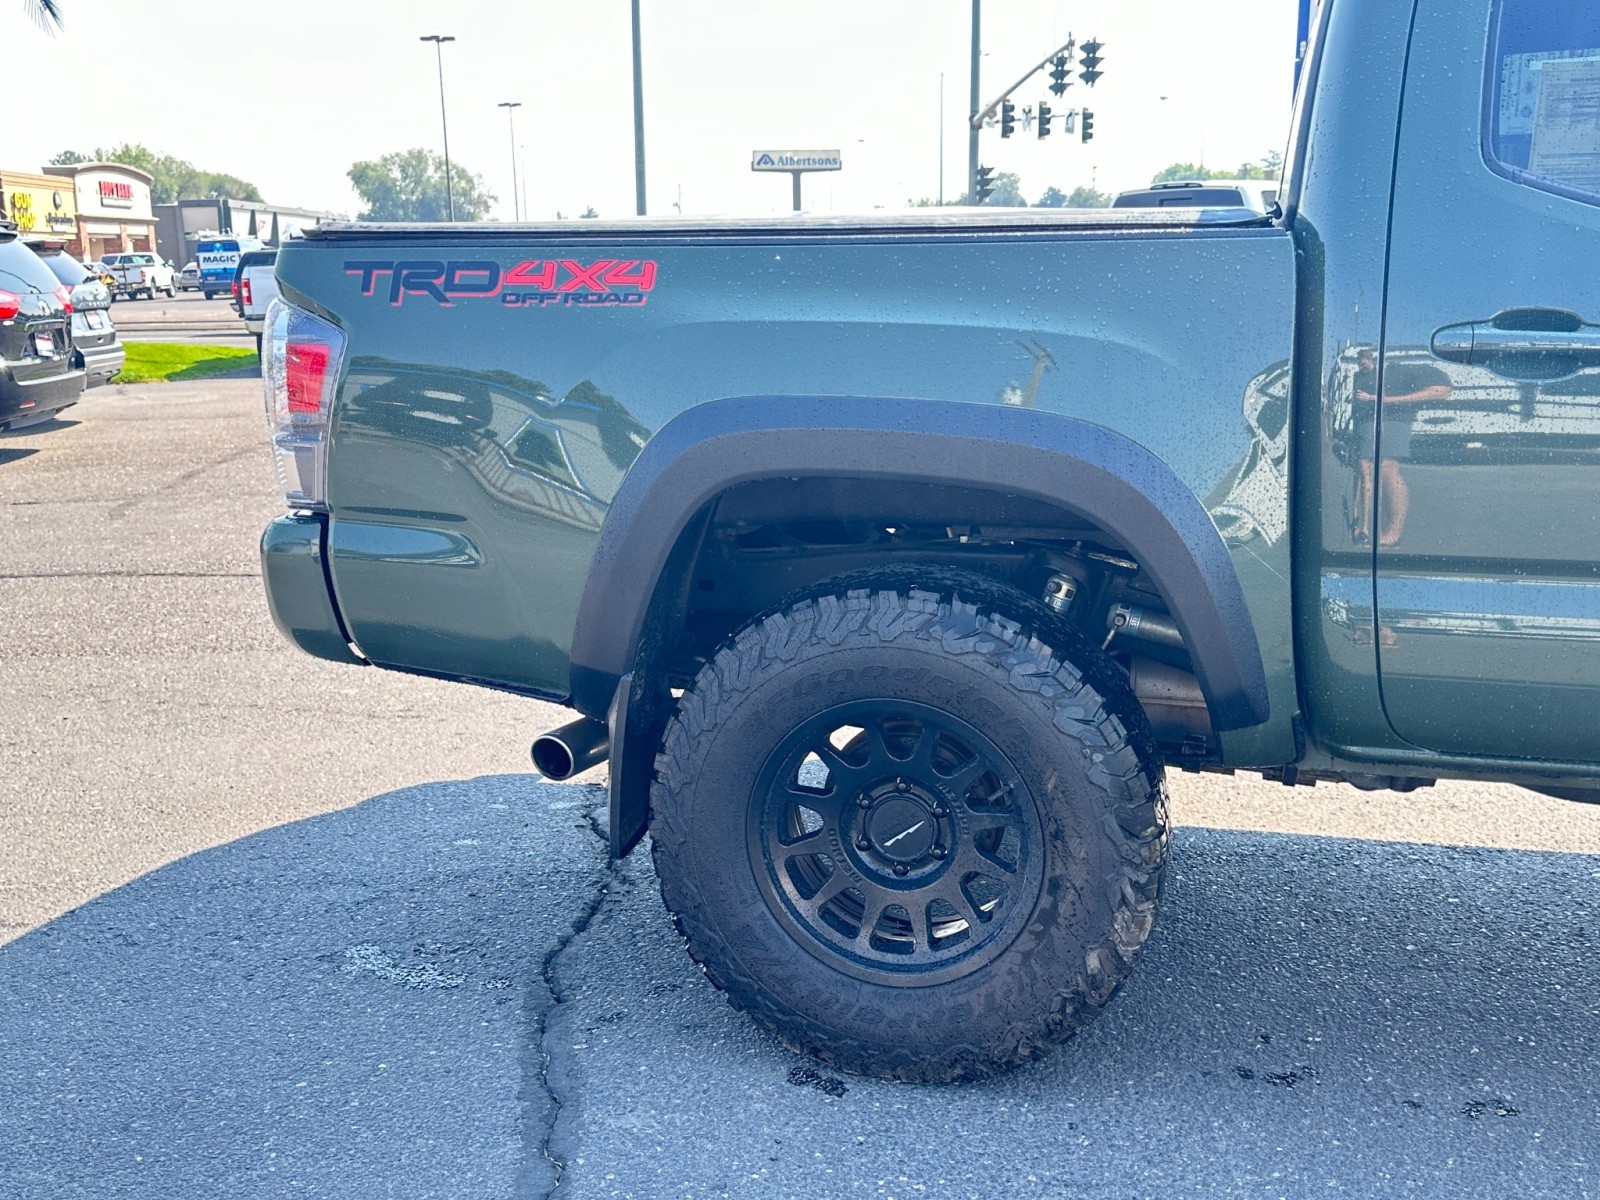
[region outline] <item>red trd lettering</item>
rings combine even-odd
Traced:
[[[555,290],[562,292],[571,292],[584,285],[588,286],[591,291],[602,292],[609,290],[607,285],[601,277],[604,271],[614,265],[615,260],[598,260],[586,267],[572,260],[561,260],[561,264],[572,276]]]
[[[643,292],[653,290],[658,265],[652,261],[623,260],[613,263],[605,272],[603,278],[605,283],[615,288],[636,288]],[[636,271],[631,271],[636,267],[640,268]]]
[[[503,281],[507,288],[525,287],[543,291],[554,291],[557,274],[557,263],[553,260],[531,260],[520,263],[509,271]]]

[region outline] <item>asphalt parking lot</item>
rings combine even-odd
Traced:
[[[688,961],[661,907],[646,854],[609,865],[600,838],[603,771],[558,786],[531,775],[525,748],[561,711],[488,691],[316,662],[280,641],[262,600],[254,538],[277,510],[256,383],[225,381],[96,390],[59,422],[0,439],[0,996],[0,1197],[639,1197],[1580,1197],[1600,1194],[1600,960],[1600,811],[1500,786],[1454,784],[1401,797],[1179,774],[1172,781],[1178,829],[1161,923],[1134,979],[1099,1023],[1042,1063],[985,1085],[925,1089],[837,1075],[773,1044],[719,998]]]
[[[200,291],[181,291],[174,297],[157,296],[150,300],[122,299],[114,303],[111,315],[122,341],[174,342],[214,346],[218,345],[254,348],[254,336],[248,333],[227,296],[207,300]]]

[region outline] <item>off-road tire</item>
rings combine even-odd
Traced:
[[[652,849],[664,902],[710,982],[780,1041],[842,1070],[915,1082],[947,1082],[984,1077],[1039,1057],[1099,1014],[1123,981],[1151,930],[1161,887],[1168,839],[1165,782],[1143,714],[1119,672],[1089,643],[1053,628],[1052,638],[1074,661],[993,607],[967,602],[957,593],[862,588],[801,601],[746,626],[719,649],[684,693],[665,734],[652,791]],[[763,886],[754,830],[775,757],[790,731],[848,704],[880,703],[936,710],[974,730],[1015,769],[1037,817],[1038,893],[1018,899],[1017,933],[987,960],[947,979],[887,981],[836,957],[786,924],[770,883]]]

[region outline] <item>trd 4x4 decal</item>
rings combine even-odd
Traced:
[[[569,259],[524,260],[507,269],[490,260],[351,260],[344,263],[345,274],[359,276],[362,296],[374,296],[383,288],[391,305],[400,306],[408,296],[427,296],[440,305],[451,306],[458,300],[496,298],[506,307],[587,306],[637,306],[645,304],[656,282],[657,264],[653,261],[629,260],[596,260],[587,264]]]

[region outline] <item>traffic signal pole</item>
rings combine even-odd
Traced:
[[[978,205],[976,180],[979,162],[979,132],[981,125],[979,117],[979,108],[981,101],[980,80],[981,32],[981,0],[972,0],[971,57],[967,189],[967,204]]]

